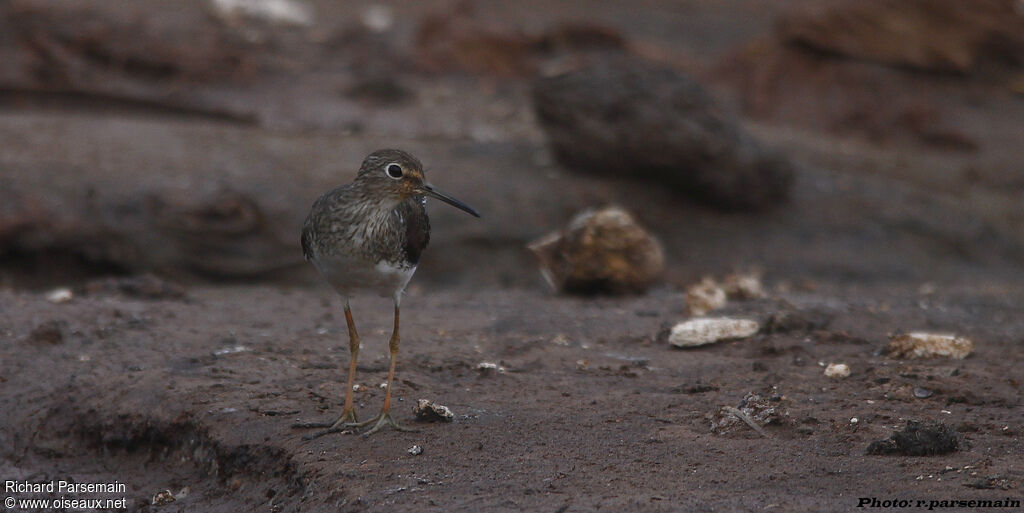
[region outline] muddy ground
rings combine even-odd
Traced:
[[[1022,498],[1024,315],[1024,158],[1024,77],[1014,56],[985,61],[1015,42],[1007,36],[982,53],[943,46],[964,69],[927,69],[931,62],[875,62],[870,55],[843,56],[783,40],[775,21],[816,2],[595,2],[582,6],[476,1],[475,14],[445,1],[391,6],[392,22],[379,33],[368,2],[311,2],[319,16],[308,26],[213,15],[205,2],[186,2],[170,16],[159,1],[71,12],[59,2],[23,0],[3,5],[3,31],[0,116],[0,479],[30,481],[124,482],[126,494],[68,494],[80,498],[128,497],[128,511],[855,511],[859,498],[945,500]],[[691,201],[658,183],[568,170],[555,160],[530,104],[531,79],[586,61],[594,38],[625,42],[625,52],[695,75],[746,131],[796,164],[790,199],[760,212],[733,211]],[[297,230],[318,193],[350,179],[362,156],[383,145],[409,149],[426,163],[430,179],[483,212],[481,221],[432,204],[433,238],[404,302],[395,414],[418,433],[334,434],[306,442],[292,424],[339,415],[349,354],[340,301],[301,259]],[[666,279],[645,295],[619,297],[566,297],[548,291],[525,245],[588,207],[619,203],[665,244]],[[660,334],[687,317],[685,287],[705,276],[752,268],[763,271],[766,298],[732,301],[719,314],[751,317],[766,327],[751,338],[687,350],[672,349]],[[368,296],[352,301],[363,342],[356,397],[359,416],[370,418],[382,403],[391,309],[388,301]],[[908,420],[943,422],[961,438],[958,451],[938,456],[867,456],[867,446],[903,428]],[[882,354],[890,334],[916,330],[952,332],[971,338],[977,348],[967,359],[897,360]],[[778,411],[763,436],[743,425],[713,430],[723,406],[737,407],[753,392]],[[422,397],[452,408],[453,423],[417,423],[411,408]],[[827,379],[823,364],[848,363],[849,378]],[[72,290],[70,302],[52,302],[47,295],[60,286]],[[153,28],[137,46],[123,45],[142,25]],[[554,27],[567,20],[584,24],[575,37]],[[175,501],[152,504],[167,489]]]

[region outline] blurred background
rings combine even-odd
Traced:
[[[425,163],[429,180],[483,212],[479,222],[444,206],[431,205],[434,235],[412,287],[545,287],[527,243],[563,226],[583,208],[620,204],[663,243],[667,283],[679,287],[710,273],[757,268],[776,282],[905,285],[970,282],[1020,284],[1024,279],[1024,6],[1020,0],[867,0],[859,2],[774,0],[594,1],[589,2],[238,0],[124,1],[8,0],[0,3],[0,286],[22,288],[76,286],[102,277],[148,273],[183,283],[269,283],[292,287],[317,281],[298,245],[301,222],[318,194],[352,179],[363,157],[379,147],[406,148]]]

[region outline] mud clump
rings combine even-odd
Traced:
[[[922,456],[948,454],[959,450],[961,442],[960,437],[953,427],[942,423],[935,422],[925,423],[914,421],[909,421],[903,431],[896,432],[888,439],[872,442],[867,449],[867,455],[893,455]]]
[[[577,215],[565,229],[553,232],[530,243],[527,247],[539,258],[542,275],[555,290],[575,294],[615,293],[642,293],[659,279],[664,268],[664,257],[661,243],[635,220],[631,214],[618,207],[609,207],[599,210],[587,210]]]
[[[534,108],[559,162],[580,170],[652,180],[699,200],[724,209],[761,209],[778,203],[787,197],[793,180],[793,165],[784,158],[765,150],[734,121],[725,115],[704,88],[692,78],[674,70],[624,56],[608,56],[583,69],[537,80],[532,91]]]

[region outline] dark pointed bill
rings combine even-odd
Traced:
[[[429,184],[423,184],[423,194],[435,198],[466,212],[474,216],[479,218],[480,214],[476,210],[457,199],[435,188]]]

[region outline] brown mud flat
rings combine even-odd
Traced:
[[[296,420],[319,420],[340,414],[348,357],[343,318],[335,297],[326,289],[285,291],[273,288],[198,288],[177,299],[138,299],[105,289],[56,305],[35,292],[2,292],[3,356],[0,360],[2,467],[5,477],[32,481],[125,482],[130,511],[595,511],[714,511],[759,509],[774,504],[787,511],[853,510],[859,497],[994,499],[1016,496],[1023,485],[1020,362],[1024,354],[1024,321],[1018,313],[1024,290],[951,288],[924,295],[869,289],[823,287],[814,292],[772,291],[767,299],[733,302],[722,312],[766,321],[773,315],[789,315],[774,333],[690,350],[674,350],[656,336],[665,325],[683,318],[684,295],[663,288],[644,297],[583,299],[556,297],[534,291],[414,292],[408,296],[396,391],[397,420],[419,427],[419,433],[382,432],[366,439],[342,433],[304,442]],[[363,298],[353,303],[365,346],[358,376],[357,411],[365,418],[375,413],[382,400],[390,309],[385,299]],[[960,450],[945,456],[866,456],[868,444],[903,428],[907,420],[943,422],[963,436]],[[952,330],[975,339],[976,352],[964,360],[893,360],[880,353],[890,332],[913,329]],[[710,427],[721,406],[737,406],[748,392],[760,393],[779,411],[780,422],[764,426],[768,439],[741,425],[719,434]],[[417,424],[410,410],[420,397],[449,406],[456,415],[452,424]],[[840,381],[824,377],[822,363],[848,363],[853,375]],[[163,507],[149,505],[156,492],[188,493]],[[54,326],[59,336],[32,336],[39,325]],[[502,369],[478,370],[481,362],[497,363]],[[414,444],[424,448],[419,456],[407,452]]]

